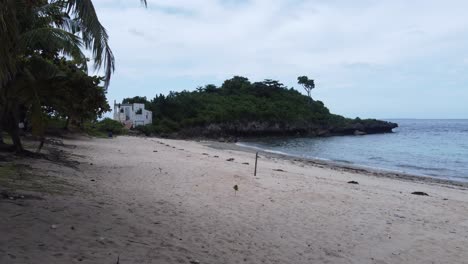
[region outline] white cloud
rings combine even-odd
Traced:
[[[248,1],[194,0],[150,0],[148,9],[141,8],[137,0],[107,0],[95,2],[101,20],[108,30],[111,37],[111,44],[117,59],[117,73],[124,78],[148,78],[173,77],[219,79],[238,74],[254,78],[273,78],[294,80],[297,75],[309,74],[333,90],[352,86],[353,78],[366,76],[387,67],[393,68],[432,56],[447,60],[456,58],[455,50],[467,52],[468,20],[465,13],[468,7],[468,2],[455,0],[441,1],[402,0],[386,1],[364,0],[348,1],[252,0]]]

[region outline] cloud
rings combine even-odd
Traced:
[[[145,33],[142,32],[137,30],[138,29],[132,28],[131,27],[128,31],[129,33],[139,37],[144,37],[146,36]]]
[[[453,66],[456,59],[460,65],[466,65],[466,59],[459,59],[459,54],[468,52],[468,21],[464,12],[468,7],[468,2],[453,0],[444,1],[398,0],[391,1],[359,0],[354,1],[324,0],[305,1],[301,0],[245,0],[241,1],[227,0],[149,0],[147,9],[141,8],[138,1],[107,0],[95,1],[100,18],[111,36],[111,44],[117,59],[116,79],[148,79],[148,87],[152,80],[164,78],[205,79],[207,83],[224,79],[236,74],[243,75],[256,79],[270,78],[279,79],[293,85],[297,75],[307,74],[317,79],[323,86],[317,89],[318,95],[336,96],[345,89],[358,86],[364,89],[376,89],[376,83],[387,83],[397,79],[407,80],[404,64],[417,68],[432,67],[429,63]],[[366,83],[365,79],[372,79],[372,83]]]

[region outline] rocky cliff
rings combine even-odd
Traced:
[[[271,122],[263,122],[259,121],[251,122],[236,122],[214,123],[203,126],[192,127],[183,129],[175,135],[185,137],[205,137],[210,138],[229,137],[248,137],[271,136],[328,136],[351,135],[360,135],[382,133],[392,133],[394,128],[398,127],[398,124],[390,122],[377,120],[365,120],[361,122],[357,121],[341,126],[336,125],[332,126],[328,125],[317,125],[297,122],[293,123]]]

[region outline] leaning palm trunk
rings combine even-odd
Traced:
[[[2,126],[9,135],[10,136],[14,146],[14,150],[17,152],[23,152],[24,150],[21,140],[20,135],[20,131],[18,126],[19,122],[18,115],[19,117],[19,105],[15,102],[9,102],[5,105],[0,106],[2,111],[5,113],[2,119]]]
[[[24,152],[23,146],[21,142],[19,126],[19,113],[20,107],[18,98],[14,96],[14,84],[11,80],[9,83],[0,90],[0,110],[2,113],[0,116],[0,125],[10,136],[14,146],[14,150],[17,152]]]
[[[13,92],[9,83],[13,82],[21,70],[19,66],[24,58],[46,46],[48,50],[59,51],[65,55],[82,62],[86,60],[81,48],[91,50],[95,68],[99,70],[102,66],[105,73],[105,88],[109,85],[110,79],[115,67],[115,59],[108,43],[108,35],[105,29],[101,24],[96,13],[92,0],[52,0],[48,1],[32,0],[0,0],[0,109],[1,113],[0,118],[0,127],[9,133],[17,151],[24,151],[19,135],[18,118],[19,106],[17,102],[12,102],[5,96],[9,93]],[[35,111],[42,111],[40,107],[34,107]],[[146,0],[141,0],[142,3],[146,4]],[[42,113],[32,113],[38,115]]]

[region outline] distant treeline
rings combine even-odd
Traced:
[[[256,136],[278,134],[305,134],[322,135],[337,133],[349,134],[359,130],[368,133],[375,132],[364,130],[371,124],[384,124],[380,121],[372,120],[348,119],[338,115],[331,114],[328,108],[321,102],[304,95],[292,88],[287,87],[278,81],[272,80],[266,80],[259,82],[251,82],[245,77],[236,76],[227,80],[219,87],[211,84],[198,88],[194,91],[171,92],[166,96],[160,94],[150,101],[145,97],[136,97],[124,99],[123,103],[144,103],[147,109],[153,111],[153,124],[136,128],[146,134],[150,134],[186,136],[205,136],[210,137],[225,136]],[[364,127],[354,127],[361,123]],[[374,131],[377,132],[387,132],[389,131]],[[344,131],[345,127],[350,131]]]

